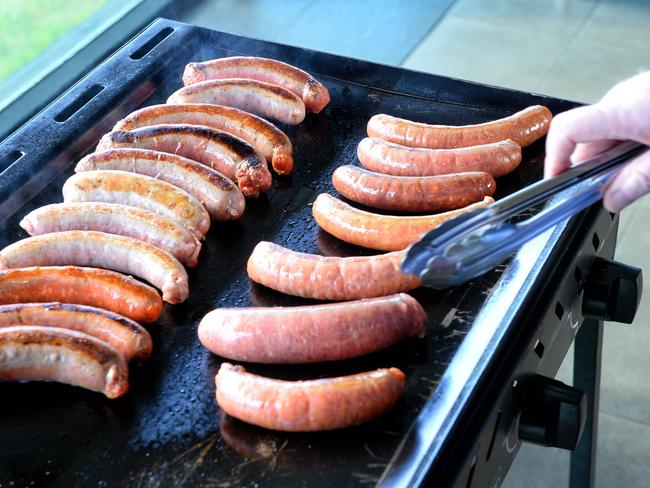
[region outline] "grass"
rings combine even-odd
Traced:
[[[79,24],[108,0],[0,0],[0,82],[36,56],[61,36]]]

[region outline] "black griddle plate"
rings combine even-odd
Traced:
[[[513,261],[464,286],[443,292],[421,289],[413,293],[430,314],[427,339],[410,340],[384,351],[351,361],[303,366],[244,365],[252,372],[285,379],[301,379],[349,374],[381,367],[399,366],[407,375],[406,393],[391,413],[366,425],[334,432],[311,434],[279,434],[223,417],[214,400],[214,377],[222,360],[201,347],[195,334],[199,320],[212,308],[226,306],[314,304],[252,284],[245,274],[245,262],[259,240],[269,240],[299,251],[331,255],[359,255],[368,252],[341,242],[319,229],[311,215],[311,203],[321,191],[335,194],[330,175],[338,165],[356,163],[356,145],[364,137],[367,120],[374,114],[383,112],[420,121],[461,124],[490,121],[540,102],[556,113],[574,106],[569,102],[404,70],[246,38],[160,19],[0,145],[0,244],[4,246],[27,236],[17,225],[25,214],[42,205],[62,201],[61,188],[76,164],[119,119],[139,107],[163,102],[180,85],[185,63],[233,55],[261,55],[285,61],[311,72],[329,87],[332,102],[321,114],[311,114],[297,127],[282,126],[294,144],[295,172],[291,177],[275,177],[271,190],[257,201],[249,200],[245,216],[235,223],[214,223],[203,246],[197,268],[189,270],[191,295],[187,303],[166,307],[160,320],[148,327],[154,339],[154,354],[143,365],[131,367],[131,392],[121,399],[109,401],[101,395],[61,384],[0,384],[0,486],[367,486],[379,482],[416,482],[442,445],[497,347],[533,293],[551,252],[571,229],[565,226],[522,251]],[[542,171],[543,141],[524,149],[524,161],[518,171],[498,181],[497,199],[540,178]]]

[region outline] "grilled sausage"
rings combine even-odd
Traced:
[[[241,217],[245,208],[245,200],[241,191],[231,180],[212,168],[193,160],[174,154],[135,148],[125,148],[108,150],[90,154],[79,161],[75,168],[75,172],[98,170],[120,170],[141,174],[161,180],[180,188],[196,198],[205,208],[211,217],[216,220],[233,220]]]
[[[426,233],[442,223],[463,213],[488,206],[495,201],[490,197],[485,197],[483,201],[475,203],[460,209],[432,215],[412,216],[398,216],[377,214],[357,209],[328,194],[321,194],[317,198],[312,207],[313,216],[318,224],[325,230],[336,237],[346,242],[370,249],[389,251],[397,251],[402,250],[415,242]]]
[[[274,119],[285,124],[294,125],[301,123],[305,116],[305,106],[302,100],[291,92],[279,86],[255,80],[234,78],[232,79],[202,81],[179,89],[168,98],[167,103],[172,104],[203,103],[230,106],[255,114],[268,119]]]
[[[22,219],[19,225],[32,236],[70,230],[93,230],[135,238],[149,243],[170,253],[180,261],[191,267],[195,266],[201,247],[200,243],[189,230],[177,222],[143,209],[119,204],[88,202],[49,204],[31,212]]]
[[[210,216],[198,200],[186,192],[175,186],[151,177],[125,171],[107,170],[97,170],[78,173],[70,177],[63,185],[62,192],[65,203],[82,202],[94,202],[113,203],[142,208],[177,222],[184,225],[198,237],[202,237],[208,230],[210,226]]]
[[[522,157],[521,146],[510,140],[501,141],[493,143],[454,149],[442,149],[412,148],[389,142],[376,137],[369,137],[364,139],[358,144],[357,155],[361,163],[369,170],[397,176],[430,176],[477,171],[491,174],[494,178],[503,176],[515,170],[521,162]]]
[[[249,373],[241,366],[223,363],[215,379],[217,403],[226,413],[243,421],[269,429],[292,432],[308,432],[338,429],[366,422],[383,414],[392,408],[404,391],[405,377],[403,372],[397,368],[383,369],[353,375],[306,381],[284,381],[260,376]]]
[[[369,136],[376,137],[405,146],[435,149],[447,149],[472,146],[493,143],[509,139],[523,147],[528,146],[547,133],[552,116],[547,107],[536,105],[527,108],[510,116],[498,120],[480,124],[461,126],[431,125],[398,118],[384,114],[375,115],[368,122],[367,131]]]
[[[94,391],[100,392],[112,400],[123,395],[128,391],[128,367],[124,358],[111,346],[87,334],[71,330],[34,326],[30,325],[0,328],[0,381],[54,381],[78,386]]]
[[[97,147],[97,151],[119,148],[137,148],[154,150],[179,155],[199,162],[216,170],[237,183],[244,196],[258,197],[259,193],[268,189],[271,184],[271,175],[266,164],[249,144],[238,138],[224,132],[201,126],[169,124],[162,124],[128,131],[113,131],[103,136]]]
[[[409,212],[431,212],[457,209],[482,200],[486,196],[492,196],[497,186],[492,176],[487,173],[476,172],[435,176],[415,177],[393,176],[372,172],[356,166],[344,165],[335,170],[332,177],[333,185],[340,194],[353,201],[371,207],[385,210]]]
[[[340,360],[361,356],[387,347],[405,338],[424,335],[426,323],[426,313],[416,300],[405,293],[386,297],[340,303],[290,307],[219,308],[207,314],[200,323],[198,333],[201,343],[212,352],[221,356],[240,361],[263,363],[293,364]]]
[[[211,61],[189,63],[186,67],[183,74],[183,81],[186,86],[208,80],[230,78],[239,78],[252,79],[281,86],[302,98],[307,110],[318,114],[329,102],[330,98],[327,88],[308,73],[291,65],[272,59],[257,57],[245,57],[237,56],[210,60]]]
[[[135,322],[121,315],[98,308],[74,304],[55,303],[29,303],[4,305],[0,306],[0,328],[22,325],[32,325],[70,329],[90,335],[107,343],[119,352],[128,360],[142,361],[149,357],[152,349],[152,340],[148,331]]]
[[[163,306],[162,300],[155,289],[130,277],[113,271],[95,268],[70,266],[55,267],[34,267],[0,270],[0,304],[34,302],[59,302],[88,305],[112,311],[138,322],[154,322],[160,316]]]
[[[129,131],[141,127],[165,124],[184,124],[205,126],[226,132],[247,142],[263,157],[272,164],[275,171],[279,174],[290,174],[293,168],[292,146],[288,137],[274,125],[262,118],[233,107],[207,104],[180,104],[178,105],[156,105],[143,108],[132,113],[117,123],[112,130]]]
[[[347,257],[324,257],[311,254],[295,252],[273,243],[261,241],[254,249],[247,263],[247,273],[252,280],[263,285],[287,294],[309,298],[337,301],[379,297],[410,290],[418,287],[420,282],[417,276],[402,274],[400,266],[406,252],[402,251],[373,256]]]
[[[172,303],[179,303],[185,300],[189,295],[188,277],[182,265],[172,255],[150,244],[132,238],[93,231],[66,231],[31,237],[16,242],[0,250],[0,269],[34,266],[76,265],[106,268],[140,277],[162,290],[163,300]]]

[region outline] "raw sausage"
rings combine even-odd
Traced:
[[[291,92],[279,86],[259,81],[247,79],[232,78],[221,80],[210,80],[196,83],[180,89],[168,97],[167,104],[203,103],[230,106],[249,112],[268,119],[274,119],[285,124],[294,125],[301,123],[305,116],[305,106],[302,100]]]
[[[405,146],[435,149],[447,149],[472,146],[493,143],[509,139],[523,147],[527,146],[547,134],[552,115],[550,110],[543,106],[535,105],[527,108],[508,117],[493,121],[480,124],[461,126],[433,125],[415,122],[383,114],[374,115],[368,122],[367,131],[369,136],[376,137]]]
[[[377,173],[352,165],[345,165],[337,168],[334,172],[332,178],[333,185],[340,194],[353,201],[367,206],[384,210],[407,212],[433,212],[457,209],[482,200],[486,196],[492,196],[497,186],[492,176],[487,173],[475,172],[434,176],[416,177],[394,176]]]
[[[405,293],[385,297],[339,303],[307,306],[285,307],[219,308],[209,313],[201,320],[198,330],[199,339],[204,346],[214,353],[233,360],[262,363],[296,364],[340,360],[361,356],[387,347],[405,338],[424,335],[427,317],[425,311],[415,299]]]
[[[340,257],[326,257],[293,251],[273,243],[261,241],[254,249],[247,263],[247,273],[253,281],[286,294],[316,299],[338,301],[378,297],[406,291],[416,288],[420,285],[419,277],[408,275],[401,272],[401,262],[405,256],[405,251],[401,251],[372,256]]]
[[[0,306],[0,328],[21,325],[34,325],[70,329],[90,335],[105,342],[117,350],[128,360],[142,361],[148,358],[152,349],[152,340],[148,331],[135,322],[116,313],[93,307],[75,304],[54,303],[29,303],[4,305]]]
[[[431,176],[476,171],[488,173],[495,177],[501,177],[515,170],[521,162],[522,156],[521,147],[513,141],[509,140],[469,147],[449,149],[412,148],[389,142],[376,137],[369,137],[364,139],[358,144],[357,155],[361,163],[369,170],[397,176]]]
[[[338,429],[366,422],[383,414],[392,408],[404,391],[405,374],[397,368],[383,369],[353,375],[305,381],[284,381],[260,376],[249,373],[241,366],[223,363],[215,379],[217,404],[228,414],[249,423],[270,429],[292,432],[308,432]]]
[[[125,171],[107,170],[97,170],[73,174],[63,185],[62,192],[65,203],[78,202],[94,202],[113,203],[142,208],[177,222],[185,226],[197,236],[202,237],[208,230],[210,226],[210,216],[198,200],[186,192],[175,186],[151,177]]]
[[[329,102],[330,98],[327,88],[308,73],[289,64],[268,58],[235,56],[202,62],[194,62],[187,64],[183,74],[183,81],[186,86],[199,82],[213,79],[238,78],[253,79],[281,86],[302,98],[307,110],[318,114]]]
[[[199,162],[216,170],[237,183],[244,196],[257,197],[260,192],[268,190],[271,184],[271,176],[266,163],[248,143],[225,132],[201,126],[173,124],[162,124],[154,126],[140,128],[129,131],[113,131],[103,136],[97,147],[97,151],[118,148],[137,148],[154,150],[179,155]]]
[[[150,244],[132,238],[93,231],[65,231],[26,238],[9,245],[0,251],[0,269],[34,266],[76,265],[106,268],[140,277],[162,290],[163,300],[172,303],[179,303],[185,300],[189,294],[188,276],[184,268],[172,255]]]
[[[113,130],[129,131],[141,127],[164,124],[184,124],[205,126],[226,132],[243,140],[255,148],[258,153],[268,161],[272,163],[274,170],[279,174],[288,174],[292,172],[293,166],[292,145],[286,134],[265,119],[233,107],[207,104],[179,104],[177,105],[156,105],[143,108],[132,113],[117,123]]]
[[[112,400],[123,395],[128,391],[128,367],[124,358],[111,346],[87,334],[71,330],[30,325],[0,328],[0,381],[54,381],[78,386],[94,391],[100,392]]]
[[[336,237],[346,242],[370,249],[389,251],[395,251],[402,250],[415,242],[426,233],[442,223],[463,213],[485,207],[495,202],[491,197],[485,197],[483,201],[468,206],[460,209],[432,215],[412,216],[398,216],[377,214],[357,209],[328,194],[320,194],[313,205],[312,210],[316,222],[325,230]]]
[[[155,289],[128,276],[109,270],[88,267],[66,266],[32,267],[0,270],[0,304],[34,302],[61,302],[87,305],[112,311],[138,322],[155,322],[162,312],[163,304],[161,298]]]
[[[180,261],[191,267],[196,266],[201,244],[192,233],[178,222],[146,210],[121,204],[86,202],[51,204],[32,211],[21,220],[20,226],[32,236],[70,230],[93,230],[135,238],[149,243],[170,253]]]
[[[198,162],[175,154],[136,148],[124,148],[103,151],[87,155],[76,164],[75,173],[96,170],[120,170],[141,174],[161,180],[180,188],[196,198],[205,208],[211,217],[216,220],[233,220],[241,217],[245,208],[245,198],[235,183],[214,169]]]

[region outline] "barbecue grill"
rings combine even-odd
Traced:
[[[222,415],[214,400],[214,376],[222,360],[200,346],[195,332],[199,321],[209,310],[221,306],[314,304],[251,283],[245,275],[245,263],[257,241],[269,240],[299,251],[331,255],[360,255],[367,251],[345,244],[320,230],[311,216],[310,204],[320,192],[334,193],[330,177],[337,166],[356,162],[356,145],[365,135],[366,122],[373,114],[385,112],[402,117],[458,125],[482,122],[506,116],[530,105],[545,104],[554,114],[577,106],[571,102],[395,68],[252,39],[159,19],[3,142],[0,146],[0,244],[4,246],[26,236],[17,224],[26,213],[42,205],[62,201],[61,188],[76,164],[120,118],[140,107],[162,102],[180,86],[185,63],[239,54],[275,58],[307,70],[329,87],[332,101],[322,113],[309,115],[301,126],[282,126],[294,145],[295,171],[290,177],[275,177],[270,192],[250,202],[241,221],[213,224],[202,249],[198,266],[190,271],[190,298],[183,304],[166,307],[159,321],[148,327],[154,340],[154,354],[143,365],[131,368],[131,392],[112,402],[98,394],[59,384],[0,384],[0,487],[9,486],[423,486],[500,486],[523,440],[572,449],[571,486],[590,486],[593,481],[603,319],[631,322],[641,294],[640,270],[612,262],[619,218],[596,205],[529,242],[507,263],[462,286],[444,291],[420,289],[413,293],[429,313],[427,339],[412,339],[381,352],[331,364],[289,366],[245,365],[252,372],[285,379],[325,377],[391,366],[399,367],[407,374],[406,393],[390,413],[366,425],[332,432],[308,434],[278,433],[251,426]],[[499,180],[496,199],[541,179],[544,149],[542,140],[523,150],[524,160],[518,171]],[[576,356],[573,388],[552,380],[574,339]]]

